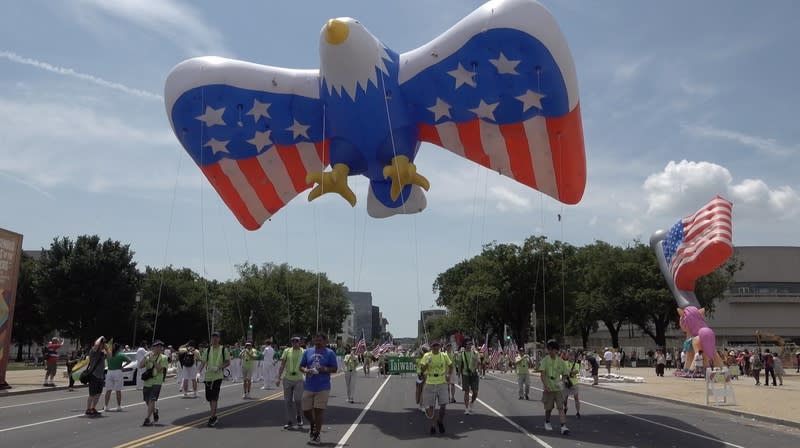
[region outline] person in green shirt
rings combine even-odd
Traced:
[[[124,365],[131,361],[120,351],[122,346],[118,343],[113,343],[111,354],[107,359],[107,371],[105,381],[105,387],[106,391],[105,398],[104,411],[108,411],[112,391],[116,392],[117,412],[122,411],[121,404],[123,385],[124,381],[122,369]]]
[[[479,369],[480,355],[475,349],[472,340],[466,338],[465,343],[464,351],[459,353],[460,357],[462,372],[462,388],[464,393],[465,415],[472,415],[474,403],[478,399],[479,383]],[[470,392],[473,394],[470,400]]]
[[[254,349],[251,341],[246,341],[244,349],[240,350],[241,367],[243,383],[243,399],[249,399],[252,385],[252,378],[255,367],[256,360],[258,356],[258,351]]]
[[[440,434],[445,432],[443,421],[448,400],[447,391],[447,383],[453,371],[453,365],[452,361],[447,354],[441,351],[441,341],[433,341],[431,344],[431,352],[425,354],[421,360],[421,372],[426,376],[426,382],[423,388],[423,403],[427,409],[426,414],[430,421],[430,433],[435,435],[437,427]],[[438,401],[439,407],[438,419],[433,419],[436,415],[435,406]]]
[[[160,391],[165,378],[169,363],[168,359],[163,353],[164,342],[157,340],[151,346],[151,351],[146,354],[144,359],[138,363],[138,367],[151,374],[143,383],[143,398],[147,408],[147,414],[142,426],[152,426],[150,418],[152,418],[154,423],[159,421],[159,414],[158,410],[155,406],[160,394]]]
[[[344,366],[348,401],[350,403],[354,403],[355,381],[355,372],[358,366],[358,357],[356,354],[356,349],[354,346],[348,354],[344,356],[343,362]]]
[[[526,353],[520,353],[515,360],[515,366],[517,373],[518,380],[519,400],[526,399],[524,400],[529,400],[529,394],[530,386],[529,373],[531,365],[531,361],[529,355]]]
[[[221,384],[224,377],[224,369],[230,365],[231,361],[231,356],[228,350],[220,344],[220,332],[213,332],[211,335],[211,345],[204,350],[201,350],[200,363],[200,369],[205,368],[205,374],[204,379],[206,400],[209,402],[210,410],[210,416],[208,422],[208,427],[214,427],[218,421],[217,410]]]
[[[581,365],[578,352],[572,351],[568,352],[566,351],[562,353],[562,359],[568,364],[568,374],[564,377],[565,387],[562,394],[564,402],[564,411],[565,415],[568,414],[568,400],[570,395],[572,396],[575,403],[576,411],[576,417],[580,419],[579,381],[578,374],[580,373]],[[566,387],[567,380],[572,387]]]
[[[423,344],[420,348],[421,354],[416,361],[416,372],[418,377],[416,381],[416,402],[419,407],[421,411],[425,412],[425,408],[422,402],[422,394],[425,382],[425,376],[422,372],[422,357],[431,350],[427,345]]]
[[[302,359],[304,351],[301,346],[301,338],[296,336],[291,338],[291,347],[283,350],[280,360],[280,364],[276,386],[279,386],[283,378],[283,394],[285,402],[286,416],[288,424],[284,425],[284,429],[302,429],[303,425],[302,412],[302,399],[304,388],[303,374],[300,371],[300,363]]]
[[[555,340],[551,339],[547,343],[548,356],[544,357],[540,364],[541,379],[543,385],[542,400],[544,404],[545,414],[545,430],[552,431],[553,429],[550,423],[550,418],[554,405],[558,409],[561,426],[561,434],[565,435],[569,433],[569,429],[566,426],[566,417],[561,389],[563,384],[562,379],[569,376],[569,366],[558,356],[559,348],[559,343]]]

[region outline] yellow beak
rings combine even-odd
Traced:
[[[325,38],[328,43],[334,45],[338,45],[344,42],[348,38],[349,32],[349,27],[347,23],[336,19],[329,19],[325,28]]]

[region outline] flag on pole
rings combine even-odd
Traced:
[[[364,331],[362,328],[361,337],[358,341],[356,347],[356,354],[357,356],[361,356],[366,350],[366,343],[365,338]]]

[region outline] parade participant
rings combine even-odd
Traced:
[[[569,396],[572,396],[575,403],[576,413],[576,417],[580,419],[579,381],[578,376],[581,368],[579,360],[579,356],[577,352],[570,352],[564,351],[562,354],[562,359],[568,364],[568,374],[562,378],[564,378],[564,389],[562,393],[564,402],[564,411],[565,415],[568,414],[568,402]]]
[[[251,398],[250,397],[252,382],[252,378],[255,364],[255,360],[258,356],[257,350],[253,348],[251,341],[246,341],[244,349],[240,351],[241,368],[243,383],[243,399]]]
[[[345,370],[345,377],[347,392],[348,403],[354,403],[355,381],[355,373],[358,363],[358,358],[356,354],[356,348],[352,347],[349,354],[345,355],[343,362]]]
[[[231,358],[230,373],[230,378],[234,383],[238,381],[242,376],[242,361],[241,356],[242,350],[238,341],[230,349]]]
[[[59,358],[58,349],[63,345],[64,341],[56,337],[53,337],[46,347],[45,363],[46,369],[45,379],[43,385],[46,387],[55,387],[54,380],[57,371],[57,367]]]
[[[365,378],[370,376],[370,372],[372,357],[371,352],[367,351],[363,354],[363,368]]]
[[[520,353],[515,360],[515,367],[517,372],[518,382],[518,390],[519,400],[526,399],[524,400],[529,400],[530,381],[529,377],[529,373],[531,365],[531,361],[529,355],[526,353]]]
[[[262,364],[262,368],[263,386],[260,388],[263,390],[270,389],[273,387],[271,386],[273,379],[272,368],[275,352],[271,344],[271,340],[265,340],[265,347],[262,352],[263,356]]]
[[[314,347],[307,349],[304,353],[300,365],[300,370],[306,375],[305,379],[303,397],[303,409],[306,419],[310,424],[310,443],[317,445],[321,444],[320,435],[324,419],[324,411],[327,407],[327,403],[331,388],[330,379],[330,373],[336,373],[338,366],[338,362],[335,354],[331,349],[326,347],[327,343],[327,335],[317,333],[314,337]]]
[[[117,404],[116,411],[118,412],[122,411],[121,402],[124,379],[122,370],[124,365],[129,362],[128,357],[121,353],[121,346],[117,343],[113,343],[111,355],[107,360],[107,371],[105,381],[105,399],[103,411],[108,411],[112,391],[116,392],[116,400]]]
[[[301,412],[302,406],[302,398],[304,389],[303,376],[300,371],[300,365],[303,355],[303,350],[300,345],[302,339],[298,337],[291,337],[291,347],[283,351],[276,386],[280,386],[281,378],[283,379],[283,393],[285,404],[287,424],[284,425],[284,429],[302,429],[303,423]]]
[[[423,390],[422,402],[427,409],[426,414],[430,422],[430,435],[436,434],[437,427],[440,434],[445,433],[445,427],[443,423],[447,402],[447,382],[453,370],[453,363],[446,353],[441,352],[441,342],[434,340],[431,344],[431,352],[425,354],[421,361],[421,372],[426,376],[426,381]],[[438,417],[439,418],[435,419],[436,414],[435,407],[438,401],[439,408]]]
[[[590,367],[591,375],[593,379],[592,385],[599,385],[599,363],[596,356],[593,352],[588,352],[585,357]]]
[[[186,345],[179,347],[178,359],[181,367],[181,389],[184,393],[184,397],[189,397],[189,382],[192,382],[193,397],[197,397],[197,385],[198,387],[197,375],[198,353],[194,346],[194,341],[189,341]]]
[[[76,352],[72,351],[70,354],[66,362],[67,375],[69,381],[68,385],[68,389],[70,392],[74,390],[74,384],[75,380],[72,374],[75,365],[79,362],[79,358]]]
[[[205,368],[205,375],[204,379],[206,400],[209,402],[210,410],[210,416],[207,424],[210,427],[214,427],[218,421],[217,410],[221,384],[224,377],[224,369],[230,365],[231,361],[231,356],[227,349],[220,345],[220,332],[213,332],[211,335],[211,345],[201,352],[200,359],[200,369]]]
[[[475,349],[473,343],[470,339],[465,339],[465,350],[459,354],[462,367],[462,388],[464,393],[463,398],[465,409],[465,415],[472,414],[474,403],[477,400],[479,387],[479,370],[480,355]],[[470,392],[473,394],[470,400]]]
[[[420,348],[421,354],[416,361],[416,371],[417,375],[416,386],[416,392],[415,396],[417,405],[421,411],[425,412],[425,408],[422,402],[422,395],[425,382],[425,376],[422,372],[422,359],[425,354],[429,352],[429,347],[426,345],[422,345]]]
[[[89,363],[85,372],[88,377],[88,384],[89,394],[85,415],[93,417],[99,415],[96,406],[98,403],[104,386],[105,372],[105,359],[111,354],[107,347],[105,338],[101,335],[95,342],[88,355],[89,359]]]
[[[136,366],[144,370],[146,378],[143,383],[143,398],[147,407],[146,412],[146,418],[141,426],[152,426],[154,422],[159,422],[159,411],[155,406],[160,394],[161,387],[164,381],[169,364],[168,358],[162,353],[164,346],[163,342],[156,340],[151,347],[151,351],[146,354],[144,359]],[[153,422],[149,419],[152,417]]]
[[[455,394],[456,387],[455,386],[456,377],[458,374],[458,369],[459,364],[456,360],[452,343],[447,343],[445,349],[445,351],[450,358],[454,363],[454,369],[456,374],[450,376],[447,383],[448,385],[448,403],[456,403]]]
[[[553,430],[550,421],[552,410],[554,406],[558,409],[561,426],[561,434],[565,435],[569,433],[566,423],[566,417],[561,389],[562,387],[562,376],[567,377],[569,374],[568,366],[565,361],[558,357],[559,345],[557,341],[550,339],[546,345],[549,354],[543,358],[540,364],[541,380],[543,385],[542,400],[544,405],[545,415],[545,428],[548,432]]]

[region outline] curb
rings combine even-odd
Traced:
[[[759,421],[782,425],[795,428],[800,429],[800,422],[793,421],[764,416],[737,410],[720,407],[711,406],[683,401],[670,398],[660,397],[637,392],[606,387],[599,385],[597,387],[603,390],[616,392],[663,401],[686,406],[727,414],[740,417],[753,419]]]
[[[0,390],[0,398],[10,396],[25,395],[53,391],[68,390],[70,386],[57,386],[55,387],[51,387],[43,388],[41,387],[32,389],[16,390],[10,389],[4,390]],[[75,384],[72,389],[80,389],[88,387],[88,386],[81,384]]]

